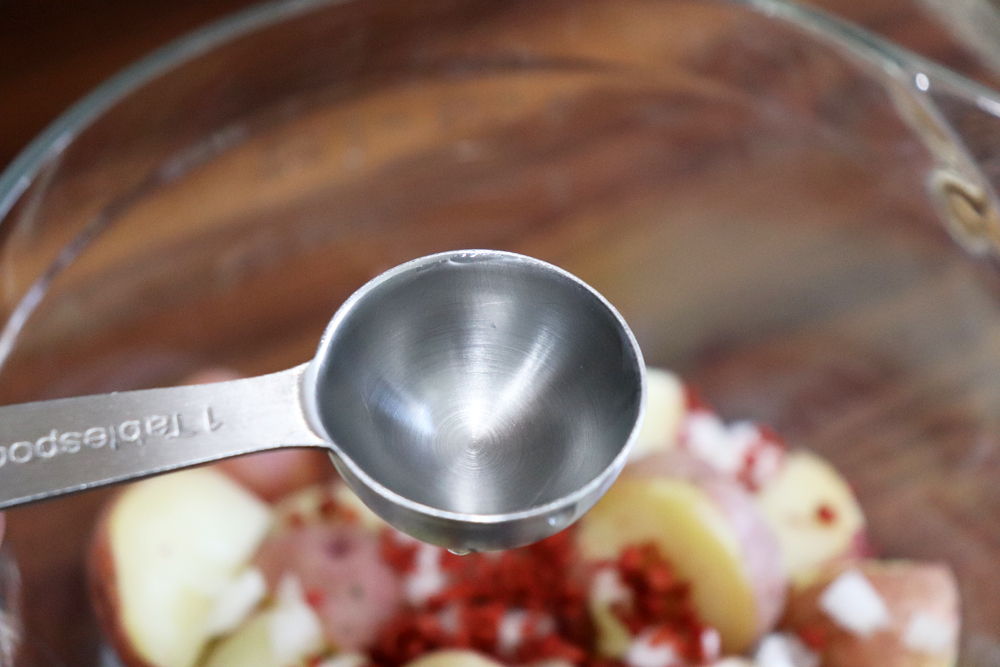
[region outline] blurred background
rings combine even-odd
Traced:
[[[0,0],[0,168],[5,167],[38,132],[90,89],[137,58],[195,28],[256,3],[252,0],[9,0]],[[854,22],[919,53],[998,89],[1000,85],[1000,59],[991,49],[1000,48],[1000,25],[994,0],[816,0],[809,3]]]
[[[28,142],[68,107],[101,82],[131,63],[185,33],[254,4],[251,0],[0,0],[0,169],[4,168]],[[1000,59],[996,53],[1000,40],[996,0],[815,0],[812,5],[851,21],[903,46],[992,87],[1000,90]],[[13,512],[10,516],[12,543],[21,545],[25,552],[37,556],[31,559],[19,557],[32,598],[28,602],[26,616],[29,627],[49,630],[47,640],[61,656],[76,656],[96,643],[92,626],[79,621],[81,601],[85,599],[84,584],[80,571],[77,553],[66,545],[75,545],[79,552],[89,535],[89,523],[80,520],[68,532],[62,527],[71,521],[64,510],[68,505],[63,505],[63,516],[42,508],[21,510],[20,518]],[[964,429],[955,440],[963,446],[978,447],[976,438],[981,424],[957,409],[965,394],[959,394],[933,414],[951,419],[953,413],[960,415],[941,432]],[[932,267],[929,274],[935,277],[967,274],[952,274],[937,268],[954,266],[950,262],[938,261],[937,251],[954,252],[946,236],[936,227],[938,234],[930,243],[917,229],[914,245],[902,247],[921,249],[923,259]],[[271,237],[263,233],[257,245],[247,244],[247,254],[234,253],[235,260],[227,264],[235,272],[245,267],[270,266]],[[909,275],[908,260],[883,265],[880,257],[877,271],[862,275],[870,283],[901,284]],[[832,275],[837,273],[838,259],[856,251],[854,246],[842,244],[839,255],[833,254],[813,272],[804,274],[814,279],[813,286],[820,283],[857,285],[860,294],[868,283],[850,280],[842,284],[822,274],[827,266]],[[855,180],[842,184],[856,196],[879,170],[879,162],[863,162],[855,171],[834,169],[830,173],[854,175]],[[817,216],[818,224],[801,228],[811,234],[816,232],[816,252],[829,250],[829,240],[837,237],[822,234],[825,217]],[[890,137],[872,154],[886,156],[900,134],[896,123],[897,134],[883,132],[882,126],[873,125],[872,136]],[[37,384],[48,388],[48,378],[57,377],[64,371],[55,361],[46,366],[45,373],[36,373],[32,380]],[[308,334],[297,338],[291,336],[295,355],[311,353],[315,342]],[[791,248],[797,243],[789,225],[761,228],[765,233],[772,228],[782,230],[770,241],[779,246],[783,240],[792,239]],[[101,500],[101,496],[81,496],[80,512],[94,514]],[[992,545],[996,532],[989,523],[980,535],[964,535],[972,543],[981,536],[984,543]],[[262,368],[251,366],[239,369],[246,372],[283,367],[274,357],[266,357],[260,363]],[[937,317],[933,308],[923,308],[921,321],[952,322],[955,318]],[[370,268],[363,257],[349,278],[359,282]],[[808,353],[823,348],[824,340],[806,338],[801,344]],[[258,329],[261,340],[270,342],[269,337],[285,336],[262,324]],[[889,221],[914,214],[911,208],[890,209]],[[148,135],[148,116],[137,116],[137,135]],[[642,238],[644,221],[643,216],[635,216],[634,229],[633,240]],[[398,178],[419,182],[418,163],[414,163],[413,174],[404,170]],[[330,314],[325,308],[309,310],[304,305],[303,312],[316,314],[324,323]],[[881,524],[901,524],[888,508],[881,518]],[[992,489],[995,479],[988,476],[995,468],[990,468],[980,479],[986,480],[980,487]],[[760,211],[774,212],[784,201],[780,199],[773,207],[770,201],[760,205]],[[983,557],[984,568],[995,581],[994,561]],[[980,497],[970,494],[969,516],[979,507]],[[941,304],[948,305],[950,292],[944,289],[930,294],[941,296]],[[858,106],[859,97],[838,99],[845,107]],[[277,290],[266,294],[276,303],[284,303],[282,293]],[[897,429],[893,433],[901,433],[895,444],[903,446],[909,431]],[[213,246],[192,243],[192,247],[202,248],[206,257],[215,251]],[[826,216],[842,221],[855,219],[850,211],[839,216]],[[866,258],[878,257],[883,245],[876,244]],[[887,375],[886,385],[872,384],[875,388],[892,389],[892,376]],[[244,257],[265,258],[259,263],[240,263]],[[51,535],[59,535],[60,549],[52,549]],[[139,215],[132,220],[133,229],[140,229],[143,219]],[[892,534],[901,544],[910,538],[909,534]],[[268,178],[284,173],[275,168],[262,176]],[[727,238],[727,228],[719,225],[718,238]],[[453,227],[441,226],[441,235],[458,228],[457,222]],[[56,392],[72,393],[77,388],[62,386]],[[193,125],[188,117],[184,117],[183,129],[190,130]],[[91,294],[97,294],[104,283],[95,282]],[[121,135],[121,126],[113,126],[110,135]],[[876,236],[866,236],[865,240],[885,244]],[[852,264],[844,263],[843,273],[852,273]],[[51,664],[81,664],[68,659]],[[729,117],[723,117],[726,128],[733,125]],[[859,196],[858,209],[863,208],[866,200]],[[74,201],[66,210],[79,211]],[[295,364],[307,357],[293,355]],[[123,366],[127,365],[128,358],[122,357],[118,363]],[[336,263],[322,258],[324,267]],[[944,440],[944,436],[934,431],[934,438]],[[64,627],[74,627],[74,632],[63,632]],[[748,362],[755,373],[762,370]],[[996,551],[981,550],[991,557]],[[782,258],[794,254],[783,250]],[[785,219],[798,219],[795,215],[788,214]],[[953,506],[965,497],[951,500]],[[1000,497],[991,496],[996,502],[1000,507]],[[842,190],[831,189],[832,197]],[[10,259],[6,258],[5,268],[10,268]],[[375,3],[390,4],[382,0],[371,0]],[[293,151],[288,154],[293,158],[300,154]],[[875,196],[879,192],[873,188],[869,194]],[[189,317],[190,322],[201,321],[196,317]],[[915,428],[915,433],[919,436],[925,432]],[[58,601],[42,604],[42,599]],[[543,238],[539,247],[546,251]],[[994,304],[993,300],[974,303]],[[963,289],[967,283],[955,282]],[[991,619],[1000,618],[1000,614],[992,614]],[[705,132],[703,137],[712,137],[711,132]],[[406,247],[399,252],[414,252]],[[93,367],[101,370],[100,364],[95,362]],[[859,217],[859,225],[868,218]],[[454,207],[453,211],[462,212],[462,208]],[[889,210],[883,206],[875,212]],[[622,282],[621,294],[627,290]],[[120,343],[116,339],[110,338],[111,343]],[[922,166],[918,159],[914,168]],[[886,226],[886,234],[894,230]],[[986,647],[993,652],[993,643]],[[937,423],[929,420],[930,428]],[[229,76],[230,70],[220,70]],[[82,169],[88,175],[95,172]],[[204,99],[197,97],[199,106]],[[995,290],[991,282],[988,290]],[[942,530],[951,526],[944,523]],[[835,74],[843,70],[834,68]],[[991,520],[1000,513],[994,512]],[[638,302],[638,297],[628,303]]]

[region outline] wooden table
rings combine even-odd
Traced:
[[[5,165],[38,133],[64,109],[110,75],[151,50],[196,27],[252,4],[246,0],[78,0],[69,3],[58,0],[14,0],[0,5],[0,165]],[[861,24],[882,35],[946,65],[988,83],[998,83],[973,57],[923,14],[911,0],[817,0],[813,3]],[[84,584],[74,563],[61,563],[60,550],[26,538],[25,547],[40,555],[38,560],[23,565],[46,571],[65,572],[65,577],[48,577],[45,591],[33,589],[32,593],[45,595],[57,591],[70,591],[59,608],[29,608],[29,623],[42,628],[48,618],[62,623],[80,613],[79,604],[85,597]],[[96,641],[92,627],[82,627],[78,636],[45,637],[56,662],[43,658],[46,664],[72,664],[73,657],[88,653]],[[33,525],[41,535],[50,531],[51,522],[58,519],[42,509],[32,511]],[[66,544],[81,545],[88,539],[89,525],[82,524],[62,536]],[[104,496],[91,494],[81,507],[83,514],[93,512]]]
[[[55,0],[23,0],[0,3],[0,166],[5,166],[37,134],[71,104],[102,81],[146,53],[195,28],[255,3],[251,0],[149,0],[143,3],[126,0],[80,0],[68,3]],[[975,57],[960,46],[915,5],[914,0],[812,0],[815,4],[953,68],[990,83],[992,77],[978,64]]]

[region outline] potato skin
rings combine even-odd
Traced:
[[[721,633],[723,651],[738,653],[747,650],[760,636],[773,628],[783,609],[787,582],[781,562],[779,546],[751,497],[735,480],[720,475],[684,451],[657,452],[627,468],[603,499],[579,522],[576,537],[583,558],[590,563],[616,558],[624,546],[653,542],[682,579],[691,583],[693,603],[703,620]],[[684,539],[675,539],[668,531],[683,531]]]
[[[137,652],[120,623],[119,603],[115,564],[108,525],[111,511],[120,497],[121,490],[107,502],[98,519],[96,528],[88,551],[87,564],[87,579],[92,605],[104,637],[114,650],[125,667],[160,667],[149,662]]]
[[[698,485],[723,512],[728,518],[744,549],[745,563],[748,569],[755,594],[758,635],[762,635],[773,629],[784,611],[788,585],[788,581],[781,563],[780,545],[750,496],[736,481],[721,474],[689,453],[681,450],[670,450],[656,453],[627,468],[623,473],[625,477],[682,479]]]
[[[957,659],[957,639],[960,621],[958,587],[953,571],[945,564],[898,560],[894,561],[867,560],[848,564],[843,563],[830,567],[814,584],[792,591],[781,626],[819,644],[823,667],[952,667]],[[891,627],[864,638],[836,625],[819,606],[819,598],[828,585],[842,573],[854,567],[866,577],[885,602],[893,618]],[[918,610],[954,622],[956,639],[951,650],[936,654],[921,653],[908,649],[903,640],[907,622]]]

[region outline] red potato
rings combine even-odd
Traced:
[[[212,637],[237,625],[263,597],[263,577],[247,565],[267,533],[272,515],[268,506],[225,475],[211,468],[199,468],[153,478],[131,485],[113,499],[99,521],[89,556],[89,576],[93,603],[107,638],[128,667],[193,667]]]
[[[337,667],[362,667],[369,662],[362,650],[368,649],[381,625],[402,606],[402,578],[382,560],[379,536],[385,524],[369,511],[341,482],[310,487],[284,498],[275,508],[271,535],[262,543],[253,562],[264,575],[272,602],[214,645],[204,661],[202,667],[286,667],[297,664],[311,664],[324,654],[335,653],[327,662]]]
[[[583,556],[589,560],[615,559],[625,546],[654,542],[682,579],[691,582],[693,601],[702,619],[720,632],[724,652],[742,653],[773,626],[782,612],[787,585],[777,542],[760,515],[751,496],[736,481],[718,475],[683,452],[662,452],[630,468],[579,523],[578,542]]]
[[[842,564],[830,569],[811,585],[792,593],[782,625],[819,650],[823,667],[952,667],[956,661],[960,619],[957,586],[953,573],[946,565],[905,561],[885,561],[869,560],[850,565]]]
[[[834,563],[858,557],[866,544],[864,515],[851,487],[835,468],[819,456],[803,449],[787,453],[775,477],[754,495],[765,520],[774,532],[781,547],[781,558],[789,578],[795,586],[806,586],[826,567]]]
[[[267,539],[258,552],[254,562],[263,572],[272,591],[285,576],[294,575],[302,585],[307,600],[319,616],[327,643],[336,650],[348,652],[367,649],[376,636],[379,628],[403,606],[403,586],[400,577],[381,557],[378,536],[354,523],[304,525],[284,531]]]
[[[380,626],[412,597],[412,578],[424,585],[434,577],[402,576],[382,560],[377,534],[386,526],[341,483],[321,484],[287,495],[329,475],[332,468],[323,453],[296,450],[252,456],[137,484],[139,490],[164,485],[159,492],[123,493],[108,509],[95,538],[90,561],[95,604],[110,641],[128,667],[280,667],[313,662],[335,651],[331,664],[359,667]],[[577,537],[582,555],[591,562],[614,558],[626,545],[654,542],[681,578],[691,583],[694,602],[702,619],[718,630],[726,653],[742,652],[773,628],[784,607],[789,574],[799,584],[783,623],[806,640],[824,642],[823,667],[952,667],[958,626],[957,595],[939,566],[863,563],[860,567],[885,604],[889,620],[869,636],[848,633],[825,613],[818,582],[830,583],[858,544],[864,521],[848,487],[827,464],[783,453],[782,468],[753,496],[738,475],[721,473],[716,462],[675,444],[682,415],[666,410],[639,462],[631,464],[604,499],[580,522]],[[610,609],[614,601],[591,592],[591,608],[601,654],[622,659],[636,639]],[[470,651],[439,651],[414,659],[412,667],[502,667],[491,659]],[[820,536],[800,529],[799,514],[817,515],[816,503],[833,508],[844,521]],[[242,480],[260,497],[283,499],[272,510],[232,480]],[[233,380],[228,371],[214,371],[191,381]],[[789,565],[789,553],[808,565],[806,578]],[[662,405],[676,407],[678,394],[670,384]]]

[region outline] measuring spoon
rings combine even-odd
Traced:
[[[452,251],[412,260],[379,275],[353,294],[333,316],[313,361],[275,374],[212,384],[122,392],[0,407],[0,509],[245,454],[289,447],[326,447],[339,473],[369,508],[395,527],[419,539],[460,552],[503,549],[534,542],[565,528],[594,504],[619,474],[639,427],[644,409],[645,369],[637,343],[623,319],[601,295],[572,274],[539,260],[505,251]]]

